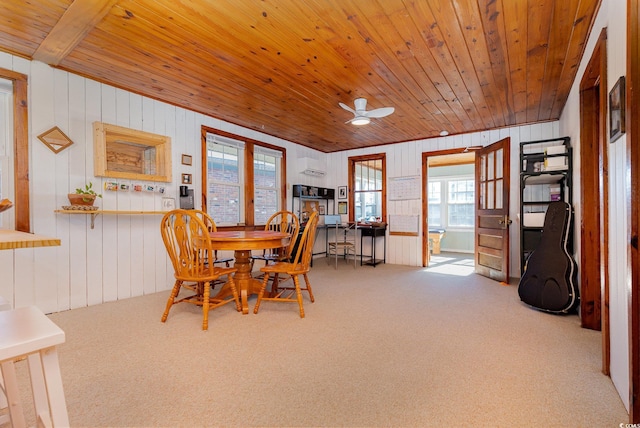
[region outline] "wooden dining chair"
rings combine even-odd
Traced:
[[[292,252],[296,242],[300,227],[299,220],[293,212],[284,210],[274,213],[268,220],[265,226],[265,231],[275,231],[287,233],[291,236],[290,243],[286,248],[264,249],[261,255],[252,255],[251,260],[252,271],[255,260],[261,260],[265,262],[265,265],[278,261],[290,261],[292,256]]]
[[[212,218],[207,212],[200,210],[191,210],[194,212],[202,219],[205,225],[210,232],[217,232],[217,227],[215,222]],[[214,264],[223,264],[227,267],[230,267],[230,263],[234,261],[234,258],[231,257],[221,258],[218,257],[217,250],[214,250]]]
[[[317,212],[313,212],[304,229],[299,241],[295,256],[292,261],[277,261],[272,264],[267,264],[259,270],[265,274],[262,283],[254,310],[254,314],[258,313],[260,305],[263,300],[285,302],[297,302],[299,306],[300,317],[304,319],[304,313],[302,291],[307,291],[311,302],[314,302],[314,298],[311,285],[308,276],[310,270],[314,240],[316,235],[316,230],[319,218]],[[278,282],[279,275],[287,275],[291,276],[293,282],[293,286],[283,286],[283,282]],[[272,274],[274,278],[271,292],[269,296],[265,296],[265,292],[269,279]],[[305,288],[300,287],[299,275],[303,275],[305,283]]]
[[[214,253],[208,228],[195,212],[188,210],[178,210],[167,212],[162,219],[160,227],[163,241],[174,268],[175,283],[160,321],[165,322],[172,306],[182,302],[194,304],[202,307],[203,315],[202,330],[208,330],[208,315],[210,310],[235,301],[237,311],[241,310],[239,299],[233,276],[237,269],[224,267],[217,267],[214,263]],[[219,299],[210,295],[210,283],[226,275],[233,297],[229,299]],[[188,295],[179,299],[178,295],[183,288],[187,290]]]

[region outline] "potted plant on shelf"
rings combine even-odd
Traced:
[[[85,188],[77,188],[75,193],[69,193],[68,196],[71,205],[93,206],[95,199],[98,197],[102,198],[102,195],[95,192],[92,187],[92,183],[90,182],[83,187]]]

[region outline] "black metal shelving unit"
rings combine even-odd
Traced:
[[[543,228],[544,215],[550,202],[557,200],[563,200],[573,207],[572,162],[572,149],[569,136],[560,138],[520,142],[520,238],[521,274],[525,271],[526,261],[539,244]],[[571,224],[569,239],[567,243],[569,251],[573,252],[572,246],[573,238],[573,224]]]
[[[293,186],[292,192],[291,211],[297,215],[301,223],[304,222],[304,217],[303,213],[305,202],[310,201],[318,202],[318,208],[323,207],[325,211],[320,214],[335,214],[335,189],[297,184]]]

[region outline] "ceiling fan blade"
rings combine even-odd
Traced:
[[[352,108],[341,102],[339,102],[339,106],[344,109],[350,112],[355,115],[356,115],[356,111],[352,109]]]
[[[380,108],[376,109],[366,112],[365,116],[372,118],[379,118],[387,116],[391,114],[395,111],[395,107],[383,107],[385,108]]]

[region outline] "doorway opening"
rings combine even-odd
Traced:
[[[475,232],[475,151],[461,148],[449,151],[425,153],[423,165],[425,181],[423,185],[427,203],[423,206],[424,229],[423,244],[423,266],[428,266],[439,271],[457,272],[456,266],[474,266]]]

